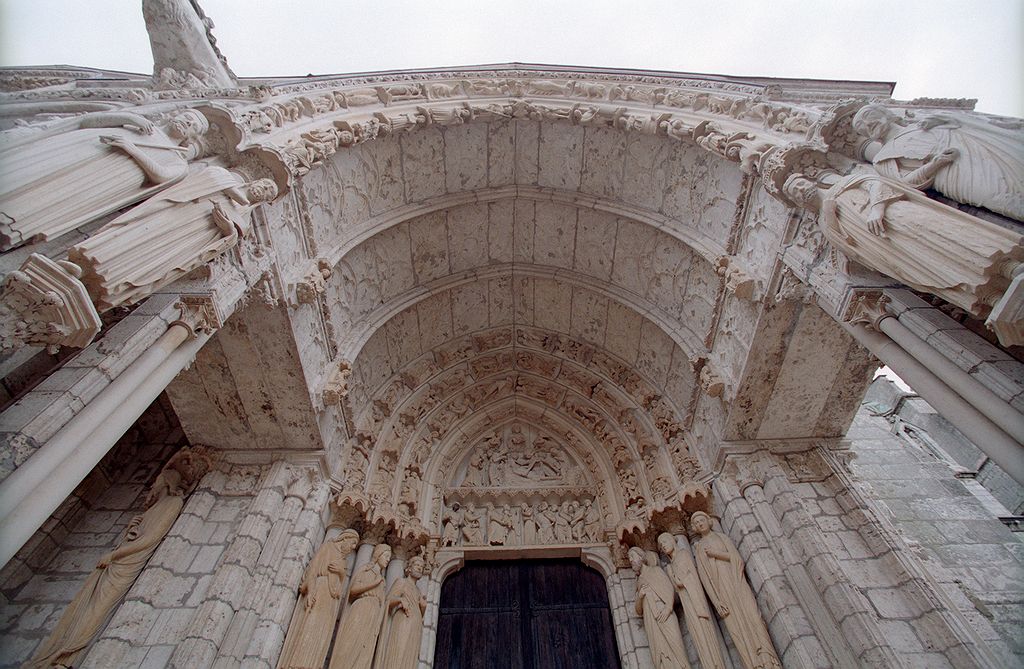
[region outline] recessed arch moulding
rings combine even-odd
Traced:
[[[465,367],[480,353],[476,340],[493,332],[506,331],[514,383],[560,385],[559,376],[536,376],[517,367],[519,353],[532,348],[519,340],[531,328],[549,338],[551,348],[586,346],[643,380],[680,430],[654,441],[673,491],[685,483],[672,455],[683,450],[708,472],[713,445],[736,434],[746,407],[765,408],[761,396],[779,371],[762,365],[751,380],[751,352],[768,346],[783,353],[789,349],[793,324],[807,307],[783,296],[781,309],[773,300],[781,279],[780,250],[795,225],[788,207],[766,193],[754,175],[759,150],[803,136],[818,110],[766,103],[756,110],[751,91],[729,91],[722,100],[706,91],[653,124],[667,98],[649,97],[646,86],[577,83],[537,97],[527,92],[549,87],[526,83],[479,113],[425,83],[418,94],[385,85],[372,105],[351,91],[331,93],[336,106],[329,110],[323,93],[280,91],[273,103],[230,110],[250,146],[280,157],[291,175],[290,190],[256,213],[257,229],[274,261],[252,292],[286,313],[320,440],[341,483],[355,433],[361,429],[380,437],[367,420],[394,378],[419,378],[415,367],[425,358],[445,373],[447,350],[468,346]],[[400,501],[404,451],[382,451],[375,440],[363,493],[368,494],[382,452],[396,453],[393,507]],[[635,437],[618,436],[629,449],[646,505],[656,503]],[[629,504],[616,483],[601,500],[614,527],[624,523]],[[820,429],[812,422],[789,436],[835,436],[845,425]],[[633,409],[654,423],[650,399],[627,392]],[[442,484],[423,477],[422,512],[436,513],[428,489]],[[568,357],[559,362],[559,373],[575,366],[592,373],[592,362]],[[819,397],[832,398],[834,377],[820,380]],[[612,393],[626,381],[612,374],[600,382]],[[621,408],[602,417],[613,426],[620,422]],[[580,397],[599,406],[592,385]],[[333,149],[322,130],[340,131]],[[557,403],[548,409],[553,418],[569,411]],[[511,390],[516,408],[527,390]],[[459,84],[467,97],[487,96]],[[440,523],[440,516],[422,516],[420,522]]]

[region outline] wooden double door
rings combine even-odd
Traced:
[[[602,576],[577,560],[489,561],[470,563],[445,581],[441,594],[434,668],[441,669],[616,669],[620,667],[605,582]]]

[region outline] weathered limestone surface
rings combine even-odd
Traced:
[[[89,417],[97,406],[130,407],[133,393],[117,385],[147,360],[166,395],[77,490],[1,573],[3,661],[13,666],[30,656],[100,556],[116,544],[152,475],[180,442],[206,446],[217,459],[81,663],[85,667],[129,666],[234,669],[276,667],[292,620],[303,576],[315,551],[345,529],[360,542],[338,576],[341,629],[331,666],[373,665],[376,638],[406,665],[433,667],[442,582],[468,559],[577,557],[604,575],[622,666],[635,669],[691,663],[799,667],[988,667],[1021,662],[1022,553],[991,496],[954,476],[950,465],[986,471],[970,448],[939,457],[904,424],[897,435],[859,407],[878,356],[893,354],[949,407],[949,424],[1006,445],[1024,417],[1024,383],[1014,311],[1024,298],[1017,157],[991,165],[1020,139],[1021,123],[974,113],[958,100],[894,101],[889,84],[758,79],[518,65],[238,82],[217,49],[208,20],[194,1],[144,1],[156,66],[153,78],[66,68],[3,72],[4,148],[19,163],[40,160],[45,174],[95,169],[101,189],[62,190],[77,218],[44,217],[46,242],[9,231],[3,272],[40,264],[60,274],[61,295],[31,292],[10,273],[3,308],[10,314],[0,360],[0,487],[0,494],[18,499],[18,482],[41,471],[44,485],[60,479],[87,449],[61,430],[90,419],[80,439],[128,425]],[[656,541],[660,534],[696,556],[695,599],[677,609]],[[972,229],[993,232],[999,248],[979,260],[956,251]],[[707,590],[713,604],[697,644],[687,626]],[[921,341],[898,343],[878,327],[882,314]],[[974,277],[954,285],[915,279],[922,269]],[[976,406],[972,383],[999,398],[997,409]],[[106,322],[94,343],[86,313],[95,306]],[[943,236],[924,237],[922,224],[942,220]],[[940,203],[917,191],[933,185],[951,199]],[[387,625],[415,629],[399,644]],[[861,254],[837,233],[855,231]],[[406,609],[387,609],[389,590]],[[1003,346],[982,340],[988,326]],[[35,354],[34,344],[65,349]]]

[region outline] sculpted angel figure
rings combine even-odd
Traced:
[[[277,194],[276,184],[269,178],[246,183],[240,175],[218,167],[208,166],[158,194],[109,223],[94,235],[70,249],[68,258],[83,269],[82,280],[100,311],[138,300],[232,248],[250,229],[249,212],[260,203],[272,200]]]
[[[124,112],[106,112],[90,114],[31,136],[0,138],[0,251],[6,251],[34,239],[52,239],[84,224],[146,198],[184,178],[187,174],[189,161],[201,156],[205,148],[200,138],[210,129],[206,117],[194,110],[187,110],[175,115],[163,131],[140,115]]]
[[[102,557],[77,594],[65,610],[55,628],[37,650],[32,659],[23,666],[32,669],[42,669],[57,666],[73,667],[77,665],[81,655],[104,625],[111,612],[121,601],[180,514],[185,499],[208,469],[209,461],[189,450],[183,450],[171,458],[154,481],[145,502],[145,511],[130,522],[122,542],[111,552]]]
[[[677,548],[675,537],[669,533],[661,533],[657,540],[659,550],[668,560],[667,573],[677,592],[682,606],[687,629],[696,648],[702,669],[726,669],[726,665],[721,653],[717,628],[711,613],[697,570],[696,565],[688,547]]]
[[[635,607],[636,613],[643,617],[643,625],[649,641],[652,660],[656,669],[690,669],[678,620],[673,609],[675,593],[671,582],[663,569],[659,566],[656,554],[634,546],[627,551],[630,563],[637,576]]]
[[[727,628],[745,669],[781,669],[781,665],[758,609],[756,600],[744,574],[744,564],[736,548],[728,537],[712,529],[710,516],[703,512],[695,512],[691,519],[692,528],[699,538],[695,546],[697,571],[704,589]]]
[[[413,669],[417,666],[426,600],[417,587],[417,581],[423,576],[425,563],[422,557],[416,556],[409,559],[405,569],[405,577],[399,579],[391,586],[387,596],[387,613],[380,637],[380,649],[374,669]]]
[[[326,541],[315,554],[305,572],[299,588],[299,596],[278,665],[278,669],[321,669],[326,658],[347,581],[346,558],[358,547],[359,535],[355,530],[346,529],[336,536]]]
[[[1018,220],[1024,220],[1024,125],[1019,120],[1005,121],[963,113],[938,113],[925,116],[915,123],[907,122],[882,105],[869,104],[859,110],[852,121],[854,130],[871,141],[864,149],[864,155],[882,175],[904,182],[916,188],[930,187],[957,201],[984,207]],[[939,156],[947,156],[942,166],[924,179],[919,170]]]
[[[783,190],[791,200],[811,210],[819,211],[822,231],[832,246],[846,257],[919,290],[932,293],[980,317],[986,317],[1021,269],[1024,259],[1024,234],[938,203],[904,183],[868,172],[843,176],[828,172],[820,176],[817,182],[799,174],[788,177]],[[919,170],[937,169],[948,163],[949,156],[938,155]]]
[[[335,645],[331,656],[330,669],[371,669],[379,635],[385,614],[385,570],[391,559],[392,553],[390,546],[382,543],[374,547],[370,562],[358,568],[352,577],[348,597],[350,604],[343,614],[337,632]]]

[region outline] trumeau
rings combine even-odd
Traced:
[[[1007,347],[1024,343],[1024,241],[1020,224],[1021,122],[974,113],[972,100],[891,100],[892,83],[778,79],[517,63],[304,77],[236,78],[215,45],[209,21],[193,1],[154,0],[143,4],[156,60],[154,76],[62,66],[0,69],[0,157],[6,175],[0,190],[2,348],[11,361],[36,346],[85,349],[4,414],[1,496],[21,508],[48,484],[71,493],[65,462],[93,466],[139,414],[121,415],[164,390],[189,442],[207,444],[219,459],[198,493],[158,521],[167,554],[202,545],[202,556],[134,565],[106,598],[77,599],[70,610],[87,612],[73,650],[46,644],[45,652],[83,653],[84,666],[131,664],[126,653],[154,652],[169,666],[432,667],[442,580],[467,559],[580,557],[605,577],[623,667],[813,667],[824,657],[869,666],[995,665],[970,595],[952,599],[857,486],[844,440],[878,358],[920,381],[920,392],[1012,476],[1024,378]],[[131,611],[166,616],[149,589],[205,562],[209,568],[179,612],[181,637],[150,652]],[[61,502],[15,517],[0,508],[0,532],[32,533]],[[996,400],[981,408],[970,383],[984,383]],[[227,507],[240,511],[237,534],[224,530]],[[948,655],[913,643],[948,639]],[[987,324],[1003,347],[979,339]]]

